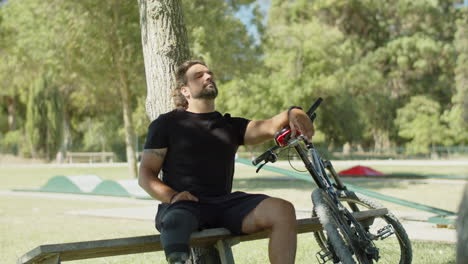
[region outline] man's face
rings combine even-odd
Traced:
[[[191,98],[198,99],[215,99],[218,93],[217,87],[213,77],[213,73],[205,66],[200,64],[196,64],[191,66],[186,73],[187,79],[187,83],[186,87],[187,87],[190,94]]]

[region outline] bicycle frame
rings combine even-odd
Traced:
[[[286,147],[294,147],[299,156],[318,187],[326,192],[328,198],[330,198],[334,206],[341,216],[338,220],[341,224],[349,227],[345,232],[345,237],[359,256],[370,256],[371,259],[378,260],[379,256],[378,250],[374,245],[371,238],[369,238],[365,231],[363,226],[353,216],[350,211],[343,206],[339,200],[337,191],[347,189],[334,169],[330,161],[323,161],[312,143],[306,138],[300,134],[295,138],[288,138],[288,142],[284,144],[278,145],[268,150],[253,161],[253,165],[256,165],[263,161],[266,162],[257,169],[257,173],[267,162],[274,162],[278,159],[275,150]],[[307,113],[313,122],[316,116],[314,111],[321,102],[321,98],[312,105]],[[352,211],[359,211],[358,207],[354,204],[348,203]],[[324,169],[328,170],[335,183],[332,182],[330,177]],[[363,260],[366,264],[369,259]],[[301,146],[302,141],[305,147]]]
[[[360,255],[362,256],[364,252],[372,257],[372,259],[378,260],[379,256],[378,249],[373,244],[372,240],[367,236],[363,226],[353,216],[339,200],[337,190],[345,190],[347,189],[334,169],[330,161],[323,161],[312,143],[307,140],[302,134],[296,138],[290,140],[287,145],[289,147],[294,147],[299,156],[318,187],[326,192],[328,196],[332,201],[337,210],[339,210],[341,216],[339,220],[342,225],[346,225],[350,227],[354,226],[354,232],[346,232],[347,239],[349,239],[349,242],[355,250],[361,251]],[[275,162],[277,158],[276,154],[273,152],[281,147],[275,146],[261,155],[261,156],[265,162]],[[352,203],[348,203],[350,207],[354,212],[359,211],[358,207]],[[325,169],[329,171],[335,183],[332,182]],[[305,147],[301,146],[301,142],[303,142]],[[257,159],[254,163],[259,163]],[[258,168],[260,169],[264,164]]]
[[[310,174],[319,188],[326,190],[330,194],[334,197],[336,197],[336,202],[339,203],[336,192],[334,188],[338,190],[348,190],[334,169],[330,161],[323,161],[314,146],[311,142],[304,138],[298,138],[298,141],[302,139],[312,158],[312,161],[310,161],[308,155],[301,146],[299,146],[299,141],[293,142],[289,145],[293,145],[296,151],[305,165]],[[350,206],[354,212],[359,211],[359,210],[355,204],[349,203]],[[324,169],[326,168],[329,171],[335,183],[333,184]],[[316,168],[320,169],[318,172]]]

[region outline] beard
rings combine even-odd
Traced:
[[[216,98],[218,94],[218,90],[216,85],[215,82],[210,82],[203,85],[203,89],[198,93],[191,96],[195,99],[214,99]]]

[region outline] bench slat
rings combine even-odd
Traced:
[[[61,261],[66,261],[119,255],[158,251],[162,250],[159,235],[144,236],[101,240],[58,244],[42,245],[35,248],[24,255],[18,260],[18,264],[40,263],[41,261],[58,253]],[[232,236],[228,230],[223,228],[215,228],[193,233],[191,237],[190,245],[196,247],[204,247],[216,244],[217,240],[230,239],[234,241],[247,241],[267,238],[269,234],[268,230],[248,235],[238,236]],[[298,233],[315,232],[323,229],[317,217],[297,220],[298,229]],[[388,210],[385,208],[377,209],[353,213],[357,220],[362,220],[387,214]]]

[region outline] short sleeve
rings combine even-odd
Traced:
[[[144,149],[152,149],[167,148],[169,144],[168,123],[165,115],[161,115],[149,125],[148,132],[145,144]]]
[[[244,139],[247,126],[250,121],[250,120],[244,118],[236,117],[231,117],[233,118],[229,118],[230,122],[234,128],[236,138],[237,138],[239,145],[244,145]]]

